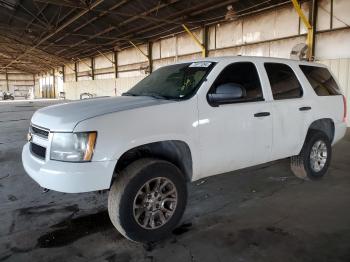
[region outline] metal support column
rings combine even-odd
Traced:
[[[204,49],[204,57],[207,57],[208,55],[208,40],[209,32],[209,28],[208,26],[204,26],[203,29],[203,41],[202,41]]]
[[[52,72],[53,81],[52,84],[52,91],[54,92],[50,92],[50,98],[57,98],[56,97],[56,84],[55,73],[55,69],[53,69]],[[52,97],[51,96],[52,93]]]
[[[152,59],[149,52],[152,52],[149,49],[149,44],[150,42],[148,43],[147,48],[148,54],[146,54],[136,45],[131,41],[128,42],[137,49],[143,56],[147,58],[150,69],[150,74],[152,71]]]
[[[331,31],[333,28],[333,14],[334,10],[333,9],[334,3],[333,2],[335,1],[331,0],[330,5],[331,5],[330,10],[330,27]]]
[[[118,54],[116,50],[115,49],[113,53],[114,57],[114,61],[113,65],[114,63],[115,78],[118,78]]]
[[[318,1],[316,0],[312,0],[312,10],[311,21],[313,30],[312,31],[312,40],[311,55],[314,60],[315,54],[315,48],[316,44],[315,37],[317,23],[318,7]]]
[[[9,93],[9,86],[8,73],[7,68],[5,68],[5,72],[6,84],[6,88]]]
[[[95,78],[95,66],[94,57],[91,57],[91,77],[93,81]]]
[[[153,66],[152,51],[152,45],[153,43],[149,41],[147,44],[148,61],[149,63],[149,73],[151,74],[153,70]]]
[[[32,74],[33,78],[33,98],[35,98],[35,97],[36,91],[35,93],[36,87],[35,74]]]
[[[298,14],[301,20],[308,31],[307,36],[307,40],[308,52],[307,56],[309,61],[313,60],[312,52],[314,43],[314,29],[304,14],[298,2],[298,0],[291,0],[293,4],[294,8]]]
[[[65,67],[63,64],[62,69],[62,77],[63,83],[65,83],[65,79],[66,81],[65,76]]]
[[[76,83],[78,80],[77,67],[77,62],[74,62],[74,67],[75,79]]]

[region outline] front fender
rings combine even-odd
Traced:
[[[197,112],[195,99],[191,99],[184,101],[158,105],[154,106],[123,111],[104,115],[85,120],[81,122],[75,127],[74,132],[97,131],[97,139],[93,159],[93,161],[106,161],[119,159],[126,151],[139,146],[155,142],[170,140],[177,140],[185,142],[189,147],[191,151],[193,162],[193,172],[197,174],[199,168],[198,141],[198,127],[194,124],[197,120]]]

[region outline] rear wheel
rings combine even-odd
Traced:
[[[108,201],[108,207],[109,215],[113,224],[120,233],[131,240],[139,242],[151,242],[160,240],[164,238],[176,227],[180,220],[185,209],[187,198],[187,191],[186,182],[182,173],[176,166],[169,162],[162,160],[149,158],[137,160],[124,169],[118,176],[118,178],[113,184],[110,191]]]
[[[311,130],[308,135],[305,142],[303,147],[299,155],[291,157],[291,168],[294,174],[298,177],[307,180],[313,180],[318,179],[323,177],[327,171],[331,160],[331,156],[332,152],[331,143],[327,135],[320,131],[315,130]]]

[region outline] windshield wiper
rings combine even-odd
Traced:
[[[128,92],[124,92],[123,94],[122,92],[122,96],[139,96],[136,94]]]
[[[121,96],[146,96],[151,97],[156,99],[171,100],[176,100],[176,98],[168,96],[164,96],[157,93],[143,93],[137,94],[129,92],[125,92],[121,94],[123,95]]]
[[[168,100],[173,99],[172,97],[160,95],[156,93],[141,93],[140,95],[144,96],[148,96],[156,99],[161,99]]]

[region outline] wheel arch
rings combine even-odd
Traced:
[[[326,134],[332,144],[334,138],[335,132],[335,128],[334,121],[330,118],[321,118],[323,119],[319,119],[312,122],[309,127],[306,135],[304,141],[305,141],[312,130],[320,131]]]
[[[127,166],[131,163],[141,158],[151,157],[156,158],[162,159],[170,162],[177,166],[181,170],[185,177],[186,181],[191,181],[193,173],[193,167],[192,156],[191,151],[189,146],[186,142],[179,140],[166,140],[164,141],[152,142],[135,147],[123,153],[117,162],[115,167],[114,172],[111,183],[118,177],[117,174]]]

